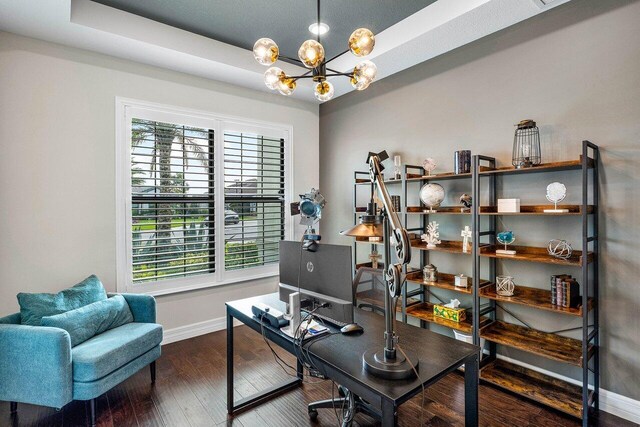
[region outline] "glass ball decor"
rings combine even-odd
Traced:
[[[419,196],[422,202],[429,208],[431,212],[434,212],[434,208],[439,207],[445,197],[445,193],[444,189],[441,185],[434,183],[428,183],[423,186],[420,190]]]
[[[326,81],[322,81],[317,83],[314,88],[314,94],[316,99],[322,102],[328,101],[333,97],[334,93],[334,87],[330,82]]]
[[[279,93],[286,96],[291,95],[294,91],[297,85],[295,79],[291,78],[290,76],[282,75],[277,84],[277,89]]]
[[[265,84],[268,88],[272,90],[276,90],[280,81],[285,75],[284,71],[278,67],[271,67],[265,71],[264,76],[264,80]]]
[[[374,48],[375,44],[375,37],[373,33],[369,29],[363,28],[358,28],[350,35],[348,44],[351,52],[356,56],[360,57],[365,56],[370,54]]]
[[[315,68],[322,64],[325,58],[325,53],[324,48],[318,41],[310,39],[304,42],[300,47],[298,51],[298,56],[301,62],[308,68]]]
[[[350,81],[353,87],[357,90],[363,90],[367,88],[375,78],[377,74],[377,69],[376,65],[372,62],[368,60],[364,60],[356,65],[353,70],[353,74]]]
[[[255,42],[253,49],[254,59],[255,57],[256,61],[262,65],[268,66],[276,62],[279,56],[279,49],[276,43],[272,39],[268,38],[261,38]]]

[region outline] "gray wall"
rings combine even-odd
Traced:
[[[544,162],[577,159],[583,138],[601,146],[601,284],[602,384],[605,389],[640,400],[640,294],[638,290],[640,239],[638,223],[640,207],[640,43],[640,2],[615,0],[573,2],[373,84],[366,92],[355,92],[320,106],[320,187],[328,201],[323,221],[323,241],[346,244],[351,242],[337,233],[352,224],[352,170],[365,170],[366,152],[383,149],[402,155],[403,162],[420,165],[425,157],[433,157],[440,163],[436,172],[452,170],[453,150],[464,149],[496,157],[500,165],[510,164],[514,126],[520,119],[533,118],[541,127]],[[564,238],[580,247],[578,218],[539,218],[507,218],[498,226],[515,230],[520,244],[544,245],[549,238]],[[499,184],[501,197],[520,197],[523,203],[544,203],[545,186],[556,179],[568,184],[568,203],[580,202],[578,174],[555,173],[506,179]],[[566,270],[526,263],[502,262],[502,271],[514,275],[518,284],[546,287],[549,274]],[[579,325],[579,320],[521,307],[510,306],[526,320],[546,331]],[[432,259],[442,272],[471,272],[468,259],[437,253]],[[516,351],[503,349],[504,354],[575,378],[579,370],[540,360]],[[459,239],[460,230],[470,219],[439,216],[443,239]],[[447,205],[455,204],[461,192],[470,192],[470,181],[447,184]],[[414,201],[419,187],[412,189]]]
[[[305,164],[304,168],[293,168],[295,195],[318,185],[318,107],[312,104],[232,86],[115,58],[0,32],[0,237],[0,316],[15,312],[18,308],[15,296],[18,292],[54,292],[74,284],[93,273],[100,277],[109,291],[115,291],[116,268],[115,131],[115,97],[118,96],[229,115],[293,125],[294,164]],[[182,327],[188,334],[190,325],[223,317],[225,301],[271,292],[276,289],[277,277],[158,297],[158,318],[167,330]]]

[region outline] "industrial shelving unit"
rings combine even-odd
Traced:
[[[584,140],[580,159],[543,164],[529,168],[497,167],[495,158],[479,155],[473,156],[471,172],[466,174],[448,173],[426,176],[421,166],[405,165],[401,180],[384,180],[388,186],[402,184],[403,223],[408,225],[410,216],[420,215],[420,225],[407,231],[423,233],[430,215],[468,215],[471,220],[472,240],[470,253],[463,253],[461,241],[444,241],[435,248],[429,248],[418,238],[411,240],[411,247],[420,253],[419,270],[407,270],[407,282],[418,287],[408,291],[404,285],[401,310],[403,321],[407,321],[407,316],[419,319],[422,327],[432,324],[444,326],[471,336],[477,346],[482,338],[488,342],[488,354],[481,359],[481,380],[581,419],[585,427],[589,424],[590,408],[598,409],[599,403],[598,224],[598,173],[599,151],[597,145]],[[554,216],[580,217],[582,242],[580,250],[575,250],[567,260],[548,255],[546,248],[513,245],[516,255],[504,255],[496,253],[496,221],[499,216]],[[565,213],[545,213],[546,205],[523,205],[518,213],[497,213],[497,177],[561,171],[579,171],[581,175],[582,200],[580,204],[557,206],[569,211]],[[498,295],[496,291],[496,274],[498,262],[514,262],[546,263],[564,267],[580,269],[580,285],[582,302],[579,307],[568,308],[551,304],[550,290],[518,284],[514,295],[509,297]],[[434,213],[426,212],[426,206],[407,206],[409,186],[416,182],[421,186],[427,182],[470,178],[473,203],[471,210],[463,211],[457,206],[442,206]],[[581,368],[581,385],[577,385],[497,357],[497,345],[513,348],[547,359]],[[424,282],[422,268],[429,263],[430,251],[449,253],[464,257],[472,262],[471,286],[464,288],[454,287],[454,274],[439,273],[437,282]],[[509,304],[530,307],[537,310],[552,312],[581,319],[580,327],[551,332],[541,331],[522,321],[508,308]],[[434,317],[431,297],[444,302],[431,288],[455,292],[472,296],[472,307],[468,311],[467,319],[459,323]],[[370,183],[368,172],[356,172],[354,176],[354,222],[365,209],[356,205],[357,187]],[[505,312],[522,324],[509,323],[497,317],[498,310]],[[567,337],[562,334],[577,329],[582,329],[582,340]],[[487,185],[488,205],[481,205],[481,184]],[[364,243],[354,242],[354,252],[357,260],[357,246]],[[483,273],[481,260],[486,260],[487,270]]]
[[[480,326],[473,330],[475,344],[482,338],[489,342],[489,355],[481,361],[481,380],[549,406],[581,419],[584,427],[589,424],[590,408],[598,409],[599,401],[598,241],[598,169],[599,151],[597,145],[583,140],[581,157],[577,160],[544,164],[530,168],[516,169],[512,167],[481,169],[482,164],[494,160],[480,155],[473,156],[473,202],[480,200],[481,180],[487,180],[489,187],[489,206],[473,206],[473,210],[474,306],[474,324]],[[581,171],[582,204],[557,206],[569,210],[565,213],[545,213],[543,205],[522,206],[519,213],[497,213],[496,177],[503,176],[550,172],[555,171]],[[498,215],[539,216],[573,216],[581,219],[581,250],[575,250],[568,259],[560,259],[548,254],[546,248],[513,245],[516,255],[496,254],[496,219]],[[517,285],[513,296],[501,296],[496,293],[496,262],[505,260],[520,262],[545,263],[580,269],[581,303],[579,307],[568,308],[551,305],[551,290]],[[557,378],[497,358],[496,350],[497,344],[513,348],[551,360],[581,368],[582,378],[580,387]],[[515,304],[581,318],[580,327],[551,332],[541,331],[521,320],[504,305]],[[489,282],[481,280],[481,258],[489,258]],[[509,323],[496,317],[499,308],[522,324]],[[581,328],[582,340],[570,338],[560,334]],[[490,218],[487,230],[481,230],[481,219],[484,215]],[[479,323],[479,317],[486,315],[490,317],[490,323]],[[481,298],[490,301],[487,307],[480,309]]]

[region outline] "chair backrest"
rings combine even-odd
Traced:
[[[384,312],[384,293],[386,284],[384,278],[384,270],[380,269],[376,269],[369,267],[360,267],[357,271],[353,283],[354,300],[357,308],[368,308],[375,312]]]

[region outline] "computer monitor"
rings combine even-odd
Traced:
[[[320,243],[315,252],[307,251],[302,249],[302,242],[288,241],[279,241],[279,252],[280,260],[279,265],[280,275],[279,296],[282,301],[289,302],[289,295],[293,292],[299,292],[301,302],[307,302],[309,310],[315,308],[324,303],[328,303],[329,307],[317,309],[316,313],[338,323],[353,323],[353,313],[354,295],[352,277],[352,258],[350,246],[326,244]]]

